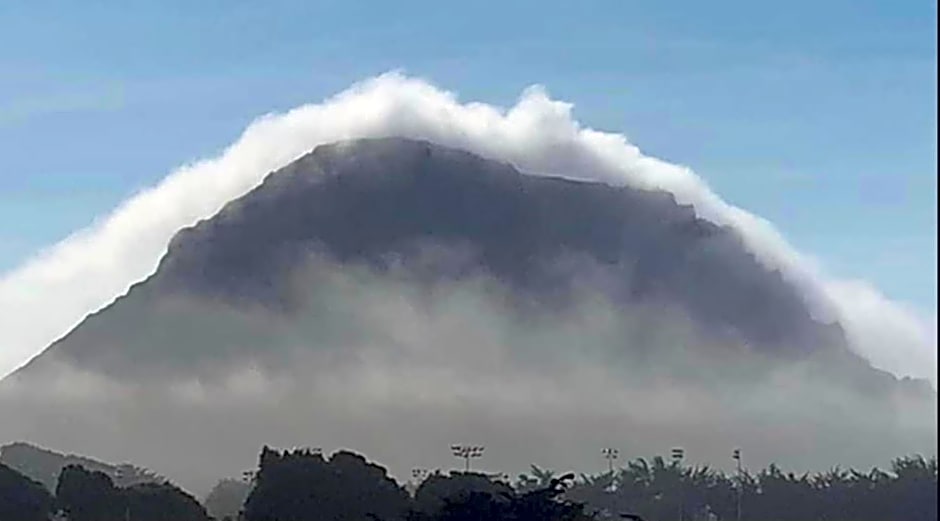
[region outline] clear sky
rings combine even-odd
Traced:
[[[470,99],[509,106],[527,84],[543,83],[554,97],[575,103],[575,116],[588,126],[623,133],[649,154],[694,168],[724,198],[772,221],[801,250],[815,256],[835,275],[869,280],[888,295],[935,314],[937,293],[937,90],[936,3],[928,1],[654,1],[353,2],[349,1],[7,1],[0,3],[0,273],[95,220],[126,197],[155,182],[181,163],[216,154],[258,115],[321,99],[359,80],[394,68],[420,76]]]

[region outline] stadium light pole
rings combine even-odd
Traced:
[[[455,457],[463,459],[465,463],[465,472],[469,472],[471,459],[482,457],[485,447],[481,446],[475,446],[455,444],[451,446],[452,453]]]
[[[742,504],[744,481],[743,483],[742,462],[742,456],[740,448],[735,448],[732,453],[732,457],[736,462],[738,487],[736,501],[736,521],[742,521]]]
[[[614,463],[619,457],[619,450],[615,448],[605,448],[601,450],[603,455],[608,463],[608,473],[613,474],[613,467]]]
[[[678,521],[683,521],[684,510],[683,506],[684,498],[684,487],[682,471],[682,461],[685,454],[684,449],[677,447],[672,449],[671,453],[672,459],[678,468],[678,493],[679,497],[678,516]]]
[[[607,488],[607,492],[614,493],[617,487],[614,471],[614,461],[619,458],[619,449],[613,448],[605,448],[601,450],[608,464],[608,474],[610,477],[610,482]]]
[[[123,481],[126,476],[125,468],[121,467],[117,467],[114,471],[115,479],[118,487],[122,486]],[[126,501],[124,511],[124,521],[131,521],[131,510],[130,503]]]
[[[426,469],[420,468],[415,468],[411,470],[411,475],[416,484],[419,484],[423,479],[423,478],[427,476],[428,472]]]

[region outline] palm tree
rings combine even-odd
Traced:
[[[530,465],[530,474],[523,473],[518,476],[515,487],[518,491],[523,493],[539,489],[543,489],[550,486],[555,478],[556,473],[549,469],[544,469],[534,464]]]

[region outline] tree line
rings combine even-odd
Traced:
[[[785,472],[774,464],[755,473],[744,471],[730,475],[707,467],[691,467],[659,457],[631,461],[621,468],[597,475],[559,475],[536,466],[514,479],[471,472],[431,472],[409,487],[394,481],[382,467],[353,452],[339,451],[328,457],[311,450],[279,451],[264,447],[256,469],[242,479],[222,480],[203,503],[167,481],[120,486],[106,473],[71,464],[60,472],[54,491],[0,463],[0,521],[314,521],[582,521],[625,518],[652,521],[682,520],[687,521],[861,521],[874,520],[937,521],[937,458],[907,457],[895,460],[890,469],[864,472],[838,469],[816,474]]]
[[[887,471],[876,468],[866,472],[836,468],[816,474],[785,472],[774,464],[755,473],[745,471],[729,475],[708,467],[686,467],[659,457],[650,460],[638,459],[613,472],[594,476],[582,476],[567,493],[568,497],[586,503],[601,512],[634,512],[649,520],[670,520],[682,518],[688,521],[709,520],[734,520],[753,521],[880,521],[888,520],[937,521],[937,459],[914,456],[896,459]],[[542,484],[551,473],[534,467],[526,483]]]

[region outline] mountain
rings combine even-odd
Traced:
[[[743,446],[754,464],[777,462],[820,471],[833,465],[879,466],[904,453],[936,451],[936,393],[924,382],[895,379],[852,352],[840,325],[815,319],[799,289],[750,253],[736,230],[703,220],[669,193],[562,178],[543,176],[463,151],[415,140],[387,137],[322,145],[275,172],[215,215],[177,233],[153,274],[80,324],[0,384],[0,419],[0,439],[21,439],[114,460],[131,458],[203,494],[221,475],[237,476],[255,463],[242,459],[262,445],[348,447],[378,455],[400,477],[418,465],[439,468],[455,442],[487,445],[486,457],[503,471],[525,470],[534,462],[587,471],[605,445],[650,455],[680,444],[701,461],[726,461],[732,445]]]
[[[30,372],[55,357],[79,366],[119,374],[142,361],[175,355],[141,351],[154,346],[140,341],[141,333],[153,329],[151,312],[129,312],[180,296],[222,301],[241,307],[259,306],[290,314],[293,302],[291,275],[315,252],[342,265],[366,265],[378,273],[404,264],[425,283],[487,274],[540,305],[565,305],[586,265],[605,274],[604,283],[594,287],[619,303],[653,303],[681,308],[705,332],[718,341],[743,343],[786,356],[829,350],[847,353],[846,341],[839,324],[823,324],[813,319],[800,293],[776,272],[766,269],[745,249],[737,232],[697,217],[691,207],[679,205],[670,193],[524,174],[509,165],[425,142],[394,138],[356,141],[322,146],[269,176],[254,190],[224,207],[216,216],[180,231],[172,241],[156,273],[105,310],[91,317],[19,372]],[[465,253],[457,262],[426,255],[430,247],[456,249]],[[135,316],[150,323],[128,328]],[[119,314],[122,327],[113,327]]]
[[[83,456],[62,454],[22,442],[17,442],[0,447],[0,463],[42,484],[50,491],[55,491],[59,475],[64,467],[71,465],[78,465],[90,471],[102,472],[112,477],[116,484],[120,486],[129,486],[141,483],[161,483],[163,479],[149,471],[129,464],[108,464]]]

